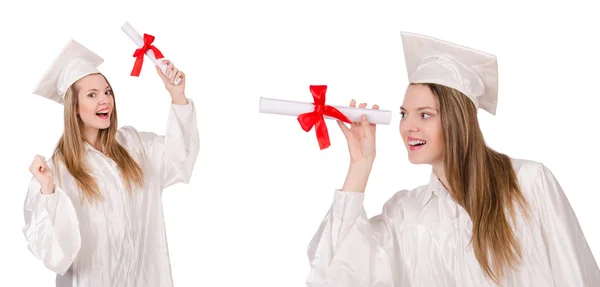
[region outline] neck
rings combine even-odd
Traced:
[[[441,182],[448,191],[450,191],[449,185],[446,177],[444,168],[444,164],[443,162],[432,165],[433,169],[433,170],[436,175]]]
[[[99,130],[94,128],[84,128],[82,132],[83,134],[83,139],[91,145],[98,151],[102,151],[102,147],[100,142],[99,139]]]

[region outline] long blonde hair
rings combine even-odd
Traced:
[[[449,186],[450,192],[458,204],[462,206],[471,217],[473,225],[471,242],[477,259],[481,268],[488,277],[498,284],[501,277],[505,274],[506,268],[514,268],[522,258],[521,248],[508,220],[515,220],[515,204],[519,205],[526,215],[528,205],[522,193],[514,170],[509,157],[493,150],[486,145],[477,118],[477,109],[471,100],[459,91],[445,86],[434,84],[426,84],[439,101],[444,143],[444,170]]]
[[[95,201],[104,199],[96,181],[90,173],[90,169],[86,166],[84,154],[85,152],[84,142],[82,131],[83,122],[77,113],[78,107],[78,92],[74,83],[68,89],[65,96],[64,113],[64,129],[63,134],[59,140],[54,152],[53,160],[61,160],[67,170],[75,180],[80,190],[81,196],[81,204],[85,198],[91,203]],[[115,161],[120,169],[128,190],[131,194],[134,184],[138,187],[143,186],[143,172],[139,165],[129,154],[126,149],[119,144],[116,139],[116,135],[118,127],[116,101],[115,100],[112,112],[110,118],[110,126],[106,129],[99,130],[99,138],[100,142],[104,148],[105,155]],[[114,91],[105,76],[101,74],[107,82],[114,100]],[[55,161],[54,166],[58,167]]]

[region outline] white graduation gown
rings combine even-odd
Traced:
[[[128,193],[115,162],[86,143],[85,148],[85,162],[95,178],[105,199],[92,205],[86,200],[81,205],[79,192],[75,181],[63,165],[59,164],[61,180],[60,185],[56,168],[52,164],[52,160],[48,160],[48,164],[55,173],[55,193],[48,195],[41,194],[39,182],[35,178],[31,180],[24,206],[25,224],[23,230],[30,250],[49,269],[57,273],[56,286],[131,287],[173,286],[163,216],[161,195],[164,188],[177,183],[189,183],[199,150],[199,139],[194,102],[190,98],[185,106],[172,104],[168,118],[166,135],[161,136],[148,132],[140,132],[129,126],[119,128],[116,139],[143,168],[145,183],[144,188],[133,190],[132,196]]]
[[[463,208],[455,202],[432,171],[430,183],[412,190],[401,190],[384,204],[381,214],[368,219],[363,207],[363,193],[335,190],[334,202],[308,247],[308,253],[311,269],[306,286],[380,287],[433,286],[496,286],[481,270],[469,242],[472,236],[472,222]],[[600,286],[600,271],[573,211],[559,184],[549,169],[542,164],[531,161],[512,159],[523,194],[531,207],[531,221],[519,216],[516,233],[523,252],[523,261],[516,271],[510,270],[501,282],[503,286],[536,287],[554,286],[567,287]]]

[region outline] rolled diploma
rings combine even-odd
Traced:
[[[124,32],[139,48],[143,47],[144,43],[142,36],[126,21],[121,28]],[[152,50],[148,49],[145,54],[158,66],[164,75],[166,75],[166,69],[167,65],[163,64],[162,61],[158,61],[155,56]],[[179,85],[182,79],[178,78],[175,82],[175,85]]]
[[[312,112],[314,111],[314,104],[309,102],[302,102],[285,100],[273,99],[260,97],[259,112],[262,113],[274,114],[292,116],[298,116],[301,114]],[[391,111],[361,108],[347,107],[331,105],[337,109],[343,114],[350,119],[351,122],[359,122],[362,115],[366,113],[368,122],[374,124],[378,124],[389,125],[391,121]],[[323,117],[327,119],[335,119],[335,118],[327,116]]]

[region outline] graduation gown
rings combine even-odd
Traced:
[[[86,199],[81,205],[79,190],[74,179],[62,164],[55,167],[49,159],[48,164],[54,173],[55,192],[49,195],[41,194],[39,183],[34,177],[31,181],[24,205],[25,224],[23,232],[27,240],[29,250],[50,270],[57,273],[56,286],[131,287],[173,286],[163,216],[161,197],[163,189],[177,183],[189,183],[199,150],[199,139],[194,102],[188,98],[188,105],[170,105],[166,135],[138,131],[132,127],[127,126],[119,129],[115,137],[141,167],[144,173],[144,187],[135,189],[129,194],[116,163],[85,142],[85,163],[96,180],[104,199],[91,205]]]
[[[455,202],[432,171],[429,184],[410,190],[403,190],[396,193],[385,203],[380,214],[368,219],[363,206],[364,193],[336,190],[333,203],[309,245],[308,252],[311,269],[306,286],[380,287],[433,286],[496,286],[482,271],[475,257],[473,249],[469,242],[472,237],[472,221],[464,209]],[[511,159],[524,196],[531,206],[530,219],[526,219],[519,209],[515,232],[522,249],[523,260],[516,270],[509,270],[501,280],[502,286],[528,286],[543,287],[547,286],[582,287],[600,286],[600,271],[573,211],[559,184],[549,169],[542,164],[534,161]]]

